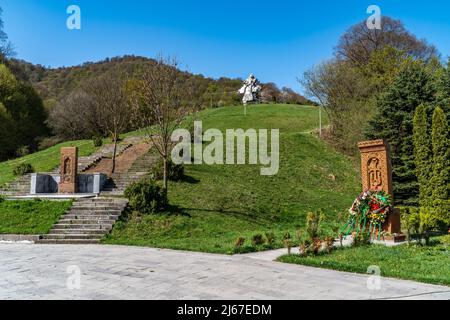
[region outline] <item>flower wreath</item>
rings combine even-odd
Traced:
[[[368,235],[378,235],[380,238],[381,231],[391,207],[391,200],[389,195],[383,191],[365,191],[357,197],[349,211],[350,216],[348,221],[341,233],[344,233],[346,237],[352,232],[362,233],[367,232]]]

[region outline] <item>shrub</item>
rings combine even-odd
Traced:
[[[328,253],[331,253],[334,248],[334,244],[335,240],[334,237],[333,237],[330,236],[325,238],[325,242],[326,248]]]
[[[16,156],[18,157],[22,157],[26,156],[30,154],[30,147],[28,146],[23,146],[19,147],[16,151]]]
[[[445,235],[447,236],[443,236],[440,240],[441,243],[446,247],[450,247],[450,235]]]
[[[322,240],[320,238],[316,238],[315,240],[314,238],[313,245],[313,251],[314,255],[320,254],[319,253],[322,247]]]
[[[5,197],[2,195],[0,195],[0,204],[5,201]]]
[[[173,181],[179,181],[183,179],[184,175],[184,166],[175,164],[170,160],[168,162],[168,180]],[[150,172],[150,175],[156,180],[163,180],[164,176],[164,163],[163,159],[161,159],[151,168]]]
[[[96,146],[97,148],[102,146],[103,145],[103,141],[102,137],[98,136],[94,136],[92,140],[93,140],[93,144],[95,148]]]
[[[40,151],[45,150],[54,146],[64,141],[62,138],[58,137],[47,137],[49,138],[44,138],[39,142],[38,149]]]
[[[124,194],[129,200],[129,204],[132,209],[137,211],[143,214],[152,214],[157,213],[162,211],[167,208],[168,203],[167,194],[165,190],[154,181],[150,179],[145,179],[138,182],[132,184],[126,189]]]
[[[16,176],[23,176],[27,174],[34,173],[35,171],[31,164],[26,163],[22,163],[13,168],[13,174]]]
[[[359,232],[361,233],[356,233],[353,235],[353,239],[352,246],[354,247],[358,247],[363,246],[370,245],[371,241],[371,235],[366,232]]]
[[[266,242],[265,241],[262,235],[261,234],[257,234],[252,237],[252,242],[253,246],[257,246],[262,245]]]
[[[401,215],[401,220],[403,228],[406,232],[406,235],[408,244],[411,242],[413,235],[417,235],[421,232],[420,227],[420,212],[418,208],[414,207],[399,207],[399,208]]]
[[[440,222],[439,217],[436,213],[436,209],[429,207],[424,207],[419,209],[420,229],[421,237],[425,240],[425,244],[428,245],[430,244],[431,232],[439,226]]]
[[[283,237],[283,239],[284,241],[292,239],[291,238],[291,236],[289,232],[286,232]]]
[[[315,241],[315,240],[319,235],[320,225],[324,218],[323,214],[321,210],[317,210],[319,211],[308,213],[306,221],[306,230],[309,236],[310,240]]]
[[[242,237],[238,237],[240,238],[237,238],[234,245],[236,249],[240,249],[245,243],[245,241],[246,239]]]
[[[276,238],[274,233],[272,232],[266,232],[265,235],[266,235],[267,243],[272,246],[273,245],[275,244]]]

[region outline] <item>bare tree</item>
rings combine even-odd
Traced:
[[[178,69],[179,64],[176,59],[159,57],[155,66],[149,66],[140,82],[139,88],[132,99],[134,108],[134,114],[140,128],[145,131],[147,136],[152,142],[163,160],[164,166],[163,170],[164,174],[163,180],[166,191],[168,187],[168,166],[172,144],[171,138],[172,134],[180,125],[185,118],[194,108],[189,88],[183,85],[183,80]]]
[[[62,98],[50,112],[47,124],[57,136],[66,139],[71,139],[75,140],[80,139],[88,139],[95,135],[103,135],[95,109],[92,98],[87,93],[82,90],[78,90],[71,93],[66,97]]]
[[[7,34],[3,31],[4,25],[3,21],[1,17],[1,16],[3,12],[2,8],[0,8],[0,63],[5,63],[7,58],[14,56],[15,53],[12,45],[8,38]]]
[[[123,80],[115,74],[107,74],[99,78],[93,79],[84,85],[84,89],[89,96],[91,97],[97,119],[102,131],[106,133],[111,137],[114,147],[112,160],[112,168],[111,172],[115,173],[117,150],[117,146],[121,133],[123,133],[130,127],[131,119],[131,109],[129,103],[129,99],[126,88],[125,81]]]

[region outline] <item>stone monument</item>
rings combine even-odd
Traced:
[[[60,181],[58,191],[61,194],[73,194],[77,192],[77,178],[78,156],[78,147],[68,147],[66,148],[61,148],[60,178]]]
[[[370,141],[360,142],[358,145],[361,153],[362,177],[362,181],[363,191],[372,190],[382,190],[389,194],[393,200],[394,198],[392,172],[392,168],[390,154],[390,147],[388,143],[383,140]],[[398,209],[392,208],[383,227],[383,230],[394,236],[394,241],[401,241],[405,237],[400,235],[401,233],[400,213]]]
[[[245,106],[251,103],[258,103],[259,101],[259,96],[262,89],[260,83],[253,74],[251,74],[248,79],[245,80],[243,86],[238,92],[239,94],[243,94],[243,98],[242,101]]]

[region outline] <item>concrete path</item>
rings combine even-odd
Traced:
[[[245,256],[228,256],[133,247],[115,246],[86,246],[4,244],[0,246],[0,299],[227,299],[397,299],[450,299],[450,288],[391,279],[381,279],[381,288],[377,290],[368,276],[345,273],[274,262],[270,260],[269,254]]]

